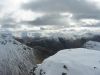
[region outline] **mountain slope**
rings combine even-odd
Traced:
[[[93,41],[90,41],[86,42],[83,46],[83,47],[88,49],[99,50],[100,52],[100,42]]]
[[[82,48],[78,48],[80,49],[71,49],[63,50],[54,55],[47,59],[37,68],[35,72],[36,74],[37,75],[100,75],[100,51],[90,50]]]
[[[34,57],[33,50],[30,48],[24,45],[23,45],[15,40],[10,36],[6,34],[6,35],[1,33],[0,36],[0,75],[28,75],[30,70],[31,68],[32,70],[32,66],[33,67],[35,63],[34,62]]]

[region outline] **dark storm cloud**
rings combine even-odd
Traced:
[[[34,12],[38,12],[53,13],[68,12],[70,12],[74,14],[74,17],[79,18],[77,19],[84,18],[90,18],[88,17],[98,19],[99,18],[100,20],[100,16],[98,16],[100,12],[100,10],[96,8],[93,7],[95,6],[93,6],[87,2],[85,1],[87,0],[39,0],[35,2],[31,2],[23,5],[22,7],[25,9],[30,9],[34,11]]]
[[[74,14],[74,18],[78,20],[80,19],[84,19],[82,18],[87,19],[94,19],[99,20],[100,19],[100,15],[99,12],[100,14],[99,10],[98,12],[92,13],[93,12],[89,13],[78,14]]]
[[[10,23],[15,21],[11,18],[9,17],[5,17],[7,18],[4,18],[0,20],[1,24]]]
[[[17,26],[18,25],[10,24],[4,24],[0,27],[3,28],[16,28]]]
[[[16,28],[17,27],[16,23],[12,17],[11,19],[11,14],[8,14],[4,16],[3,19],[0,19],[1,28]]]
[[[49,15],[44,15],[44,16],[40,17],[33,21],[25,21],[21,23],[31,24],[31,25],[66,25],[67,23],[66,24],[67,20],[66,20],[68,18],[66,17],[66,19],[65,19],[65,17],[62,16],[58,14],[49,14]],[[65,20],[66,20],[66,23]]]
[[[7,16],[5,17],[2,18],[4,19],[0,19],[0,23],[2,24],[6,24],[9,23],[14,22],[14,19],[10,18],[12,17]]]

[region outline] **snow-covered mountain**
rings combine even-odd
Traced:
[[[39,66],[36,70],[36,72],[35,70],[36,75],[100,75],[100,51],[86,49],[82,48],[77,48],[79,49],[71,49],[63,50],[54,55],[47,59],[40,65]]]
[[[33,50],[30,48],[24,45],[23,45],[12,38],[11,35],[2,33],[0,33],[0,75],[29,75],[30,70],[32,69],[35,64],[34,61],[34,57]]]
[[[100,52],[100,42],[93,41],[90,41],[86,42],[83,46],[83,47],[88,49],[99,50]]]

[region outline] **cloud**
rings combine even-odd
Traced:
[[[42,16],[44,14],[38,13],[36,13],[29,10],[28,11],[22,10],[17,10],[19,11],[15,12],[14,13],[12,16],[13,20],[14,18],[16,22],[24,21],[28,21],[35,20],[37,18]]]
[[[4,24],[0,27],[3,28],[17,28],[19,26],[12,24]]]
[[[69,25],[69,21],[71,21],[71,18],[69,18],[70,15],[65,16],[58,14],[49,14],[45,15],[36,19],[37,20],[29,21],[25,21],[21,22],[24,23],[32,25],[59,25],[57,26],[62,25]]]
[[[19,26],[18,24],[15,20],[14,18],[13,20],[12,13],[9,14],[6,14],[1,17],[0,19],[0,23],[1,27],[0,28],[4,28],[2,29],[7,28],[5,29],[9,28],[7,29],[11,28],[16,29],[14,28],[19,28],[20,24]]]
[[[100,27],[100,20],[90,19],[81,19],[80,22],[77,23],[80,23],[81,26],[86,27]]]
[[[2,28],[19,28],[19,26],[23,28],[32,28],[34,26],[48,26],[48,25],[60,27],[61,26],[83,26],[84,24],[81,23],[85,23],[80,20],[83,19],[90,19],[99,20],[100,22],[100,9],[99,4],[97,6],[97,3],[99,3],[100,1],[98,0],[99,2],[93,2],[96,0],[91,0],[93,1],[89,0],[25,0],[27,1],[23,0],[16,0],[18,1],[10,0],[4,0],[0,2],[0,24]],[[92,22],[87,20],[85,24],[86,27],[87,26],[93,26],[91,25],[95,26],[99,26],[99,22],[98,25],[96,24],[98,23],[92,23]]]
[[[85,0],[39,0],[35,2],[31,2],[23,5],[22,7],[25,9],[29,9],[34,11],[35,12],[40,12],[51,13],[55,13],[70,12],[74,14],[74,15],[77,19],[84,18],[91,18],[100,19],[100,16],[98,16],[100,12],[100,10],[96,8],[94,10],[94,6],[87,1]]]

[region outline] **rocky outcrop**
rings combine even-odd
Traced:
[[[32,49],[22,44],[15,40],[10,36],[5,34],[0,34],[0,75],[28,75],[30,74],[30,70],[34,67],[35,63],[34,58],[34,54]]]

